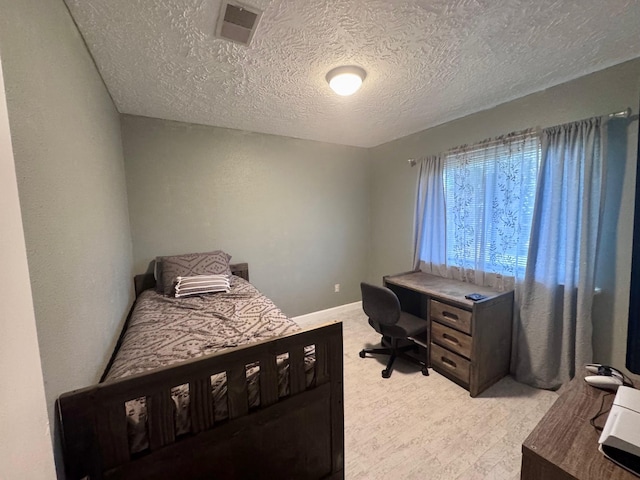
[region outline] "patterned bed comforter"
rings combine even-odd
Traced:
[[[105,381],[117,379],[226,349],[259,341],[299,330],[297,324],[285,316],[275,304],[244,279],[232,276],[230,293],[217,293],[184,298],[165,297],[149,289],[139,296],[123,341]],[[126,402],[130,451],[134,453],[142,451],[148,447],[145,397]],[[173,387],[171,393],[175,406],[176,435],[190,432],[188,384]],[[215,407],[214,418],[216,422],[228,417],[226,389],[226,375],[223,373],[211,376],[212,392]],[[249,407],[258,406],[260,401],[259,388],[259,365],[250,365],[247,369]],[[278,359],[279,396],[288,395],[288,355],[280,355]],[[305,348],[305,368],[307,375],[307,386],[313,381],[314,348],[310,346]]]

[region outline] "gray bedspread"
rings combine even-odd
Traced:
[[[248,344],[299,330],[297,324],[285,316],[275,304],[244,279],[232,276],[230,293],[216,293],[178,299],[161,295],[152,290],[145,291],[138,298],[124,339],[105,381],[113,380],[204,355],[218,352],[227,348]],[[137,398],[126,403],[130,449],[133,453],[142,451],[148,447],[145,398]],[[171,394],[175,405],[176,435],[190,432],[188,384],[173,387]],[[218,374],[211,377],[215,422],[228,417],[226,394],[226,374]],[[250,365],[247,369],[249,407],[259,406],[259,365]],[[279,385],[279,396],[288,395],[288,355],[280,355],[278,359]],[[308,346],[305,350],[305,365],[308,385],[313,381],[314,348]]]

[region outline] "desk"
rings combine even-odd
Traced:
[[[426,320],[430,325],[428,337],[417,341],[426,348],[431,368],[467,389],[473,398],[509,373],[513,303],[513,291],[499,292],[488,288],[435,276],[422,272],[409,272],[384,277],[384,285],[396,293],[404,310]],[[463,297],[470,293],[479,293],[487,297],[483,300],[474,302]]]
[[[566,480],[570,479],[587,480],[638,480],[638,478],[604,457],[598,450],[599,433],[590,424],[590,419],[599,412],[602,401],[607,392],[589,386],[583,379],[578,377],[572,380],[558,399],[527,438],[522,446],[522,459],[521,480]],[[615,394],[605,397],[603,409],[608,410],[613,402]],[[597,426],[603,427],[607,418],[605,413],[596,422]]]

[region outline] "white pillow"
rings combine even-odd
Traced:
[[[209,293],[222,292],[228,293],[230,290],[230,284],[229,277],[225,275],[199,275],[195,276],[176,277],[177,283],[175,289],[175,297],[178,298]]]

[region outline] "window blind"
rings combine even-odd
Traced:
[[[540,158],[540,144],[538,135],[533,129],[507,135],[471,146],[460,147],[444,154],[444,180],[446,212],[446,250],[447,266],[517,277],[523,276],[526,264]]]

